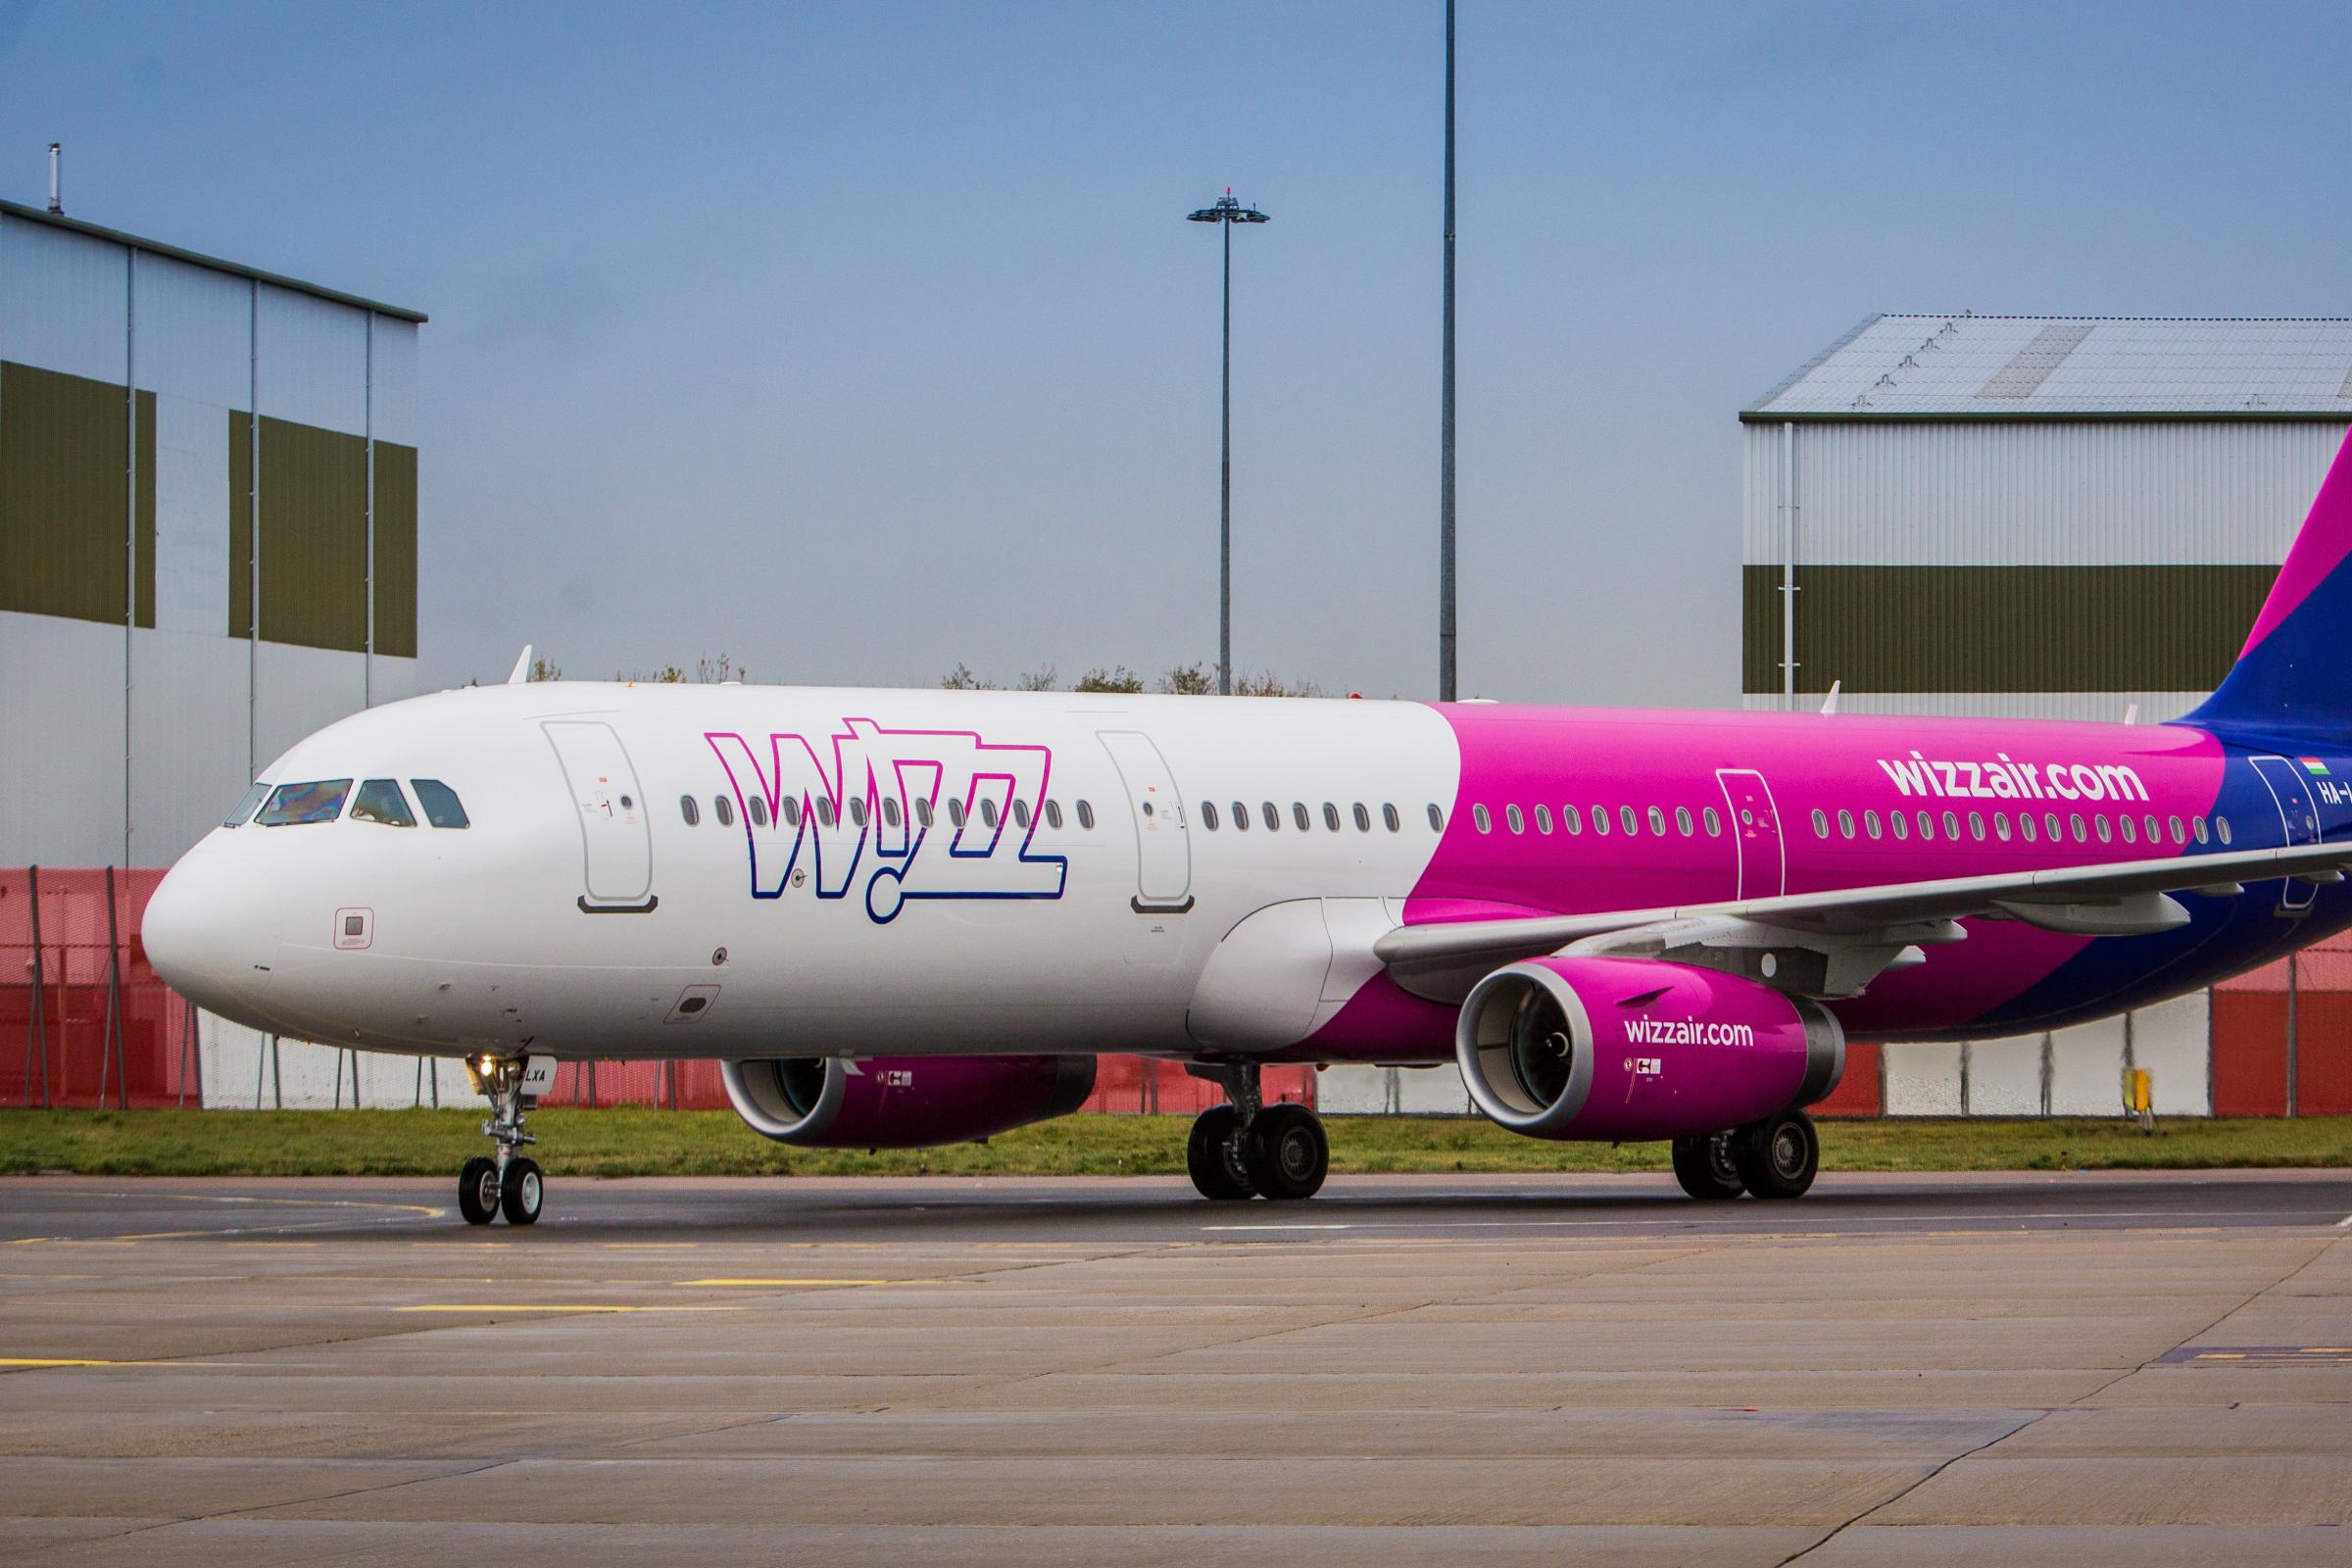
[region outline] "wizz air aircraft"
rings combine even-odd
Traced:
[[[736,1111],[764,1137],[802,1146],[910,1147],[975,1139],[1076,1109],[1104,1052],[1179,1059],[1228,1092],[1192,1129],[1190,1174],[1209,1199],[1305,1199],[1324,1181],[1328,1146],[1312,1110],[1259,1098],[1266,1063],[1457,1064],[1482,1112],[1535,1139],[1672,1140],[1677,1178],[1694,1200],[1796,1198],[1815,1178],[1819,1145],[1805,1108],[1837,1088],[1850,1039],[1967,1040],[2075,1024],[2208,985],[2352,924],[2352,459],[2340,453],[2231,672],[2195,713],[2163,725],[1373,702],[557,682],[449,691],[354,714],[294,746],[161,884],[143,928],[158,972],[203,1006],[256,1028],[347,1048],[462,1057],[490,1105],[495,1153],[467,1162],[459,1197],[467,1220],[535,1221],[544,1196],[523,1117],[559,1058],[717,1058]]]

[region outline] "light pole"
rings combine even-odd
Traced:
[[[1221,425],[1220,528],[1220,621],[1218,674],[1220,695],[1231,695],[1231,510],[1230,506],[1231,319],[1231,229],[1235,223],[1264,223],[1269,218],[1261,212],[1241,206],[1229,189],[1213,206],[1189,213],[1189,221],[1219,223],[1223,241],[1223,350]]]
[[[1440,648],[1439,700],[1450,703],[1456,700],[1455,332],[1454,2],[1446,0],[1444,181],[1444,238],[1441,429],[1441,542],[1439,638]]]

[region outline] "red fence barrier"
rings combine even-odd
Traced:
[[[154,1106],[200,1102],[200,1085],[192,1010],[153,973],[135,934],[163,871],[42,868],[0,869],[0,1105]]]

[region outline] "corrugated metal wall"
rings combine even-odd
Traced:
[[[9,214],[0,214],[0,861],[165,866],[201,834],[252,776],[296,738],[353,710],[416,690],[416,322]]]
[[[2347,428],[2341,421],[1856,421],[1743,425],[1743,689],[1749,707],[1777,707],[1783,687],[1783,568],[1794,552],[1796,692],[1818,694],[1838,680],[1855,710],[2115,717],[2134,699],[2151,720],[2184,711],[2225,672]]]

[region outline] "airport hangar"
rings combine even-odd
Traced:
[[[422,315],[22,206],[0,202],[0,865],[165,867],[198,839],[267,763],[305,733],[370,704],[412,695],[416,685],[417,340]]]

